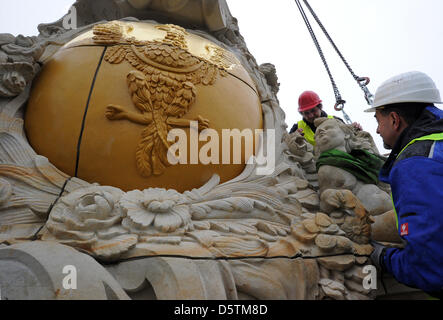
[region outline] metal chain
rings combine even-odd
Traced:
[[[320,28],[321,28],[325,35],[332,45],[348,69],[355,80],[358,80],[359,78],[353,71],[352,69],[334,42],[325,28],[316,14],[310,5],[307,0],[303,0],[305,4],[318,24]]]
[[[316,14],[310,5],[307,0],[303,0],[305,4],[323,32],[332,45],[335,50],[340,57],[347,68],[351,74],[365,94],[365,98],[368,104],[372,105],[373,100],[373,96],[367,87],[370,81],[369,77],[360,77],[355,74],[349,64],[333,41],[329,34]]]
[[[342,99],[340,93],[330,70],[327,62],[325,58],[322,50],[313,30],[308,18],[299,0],[295,0],[304,21],[312,38],[321,58],[322,61],[326,69],[330,79],[333,89],[336,100],[336,104],[334,108],[338,111],[343,110],[344,105],[345,101]],[[341,109],[339,109],[339,106],[341,106]]]

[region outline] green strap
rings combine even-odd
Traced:
[[[335,149],[333,149],[321,153],[316,163],[317,170],[324,165],[334,166],[342,169],[352,174],[359,180],[365,183],[374,184],[378,184],[378,175],[379,171],[383,165],[383,160],[376,156],[364,150],[356,149],[353,150],[349,153]]]
[[[397,156],[397,159],[403,151],[409,146],[414,143],[418,141],[423,141],[428,140],[435,141],[439,141],[443,140],[443,133],[436,133],[432,134],[415,139],[409,142],[400,152]],[[392,193],[391,194],[391,198],[394,211],[395,215],[396,223],[397,231],[398,229],[398,216],[394,203],[394,201]]]

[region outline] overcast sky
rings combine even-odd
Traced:
[[[443,90],[443,18],[443,0],[310,0],[309,2],[325,26],[334,41],[358,76],[367,76],[371,78],[369,88],[374,94],[378,85],[388,78],[403,72],[415,70],[425,72],[433,78],[439,89]],[[301,92],[308,90],[316,91],[323,101],[325,112],[338,116],[342,114],[333,110],[335,100],[331,84],[318,54],[299,12],[294,0],[227,0],[233,15],[239,20],[240,32],[244,37],[250,51],[256,58],[259,64],[269,62],[276,65],[278,78],[281,84],[278,96],[282,107],[286,114],[286,122],[290,128],[300,117],[297,110],[297,100]],[[0,33],[37,35],[37,24],[56,21],[66,13],[74,0],[0,0]],[[373,114],[363,113],[364,109],[368,108],[363,93],[319,29],[315,28],[316,34],[322,46],[339,90],[346,101],[345,109],[353,121],[360,122],[366,131],[372,134],[381,152],[385,152],[381,139],[376,133],[376,124]],[[312,24],[316,24],[314,20],[309,16]]]

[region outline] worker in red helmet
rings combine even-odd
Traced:
[[[296,131],[303,135],[310,144],[315,145],[315,141],[314,137],[316,129],[314,125],[314,120],[320,117],[324,117],[333,118],[337,119],[343,122],[343,120],[337,117],[333,116],[329,116],[326,112],[322,110],[322,101],[316,93],[312,91],[304,91],[300,96],[298,102],[299,107],[298,110],[303,117],[298,123],[294,124],[290,131],[291,134]],[[362,130],[361,125],[357,123],[353,123],[353,125],[357,130]]]

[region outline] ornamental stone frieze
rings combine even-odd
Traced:
[[[398,239],[388,237],[392,213],[387,211],[385,187],[361,182],[354,176],[328,165],[317,168],[317,152],[298,134],[287,135],[285,117],[277,98],[279,86],[275,68],[272,64],[259,65],[248,50],[225,0],[185,0],[177,1],[143,0],[79,0],[73,4],[78,28],[64,29],[64,22],[71,12],[53,24],[40,24],[37,38],[0,34],[0,283],[3,294],[12,299],[370,299],[381,293],[365,285],[365,267],[370,266],[371,234],[380,240],[401,245]],[[250,136],[243,136],[241,141],[254,147],[242,151],[240,163],[222,162],[224,129],[255,132]],[[193,164],[191,144],[186,144],[186,154],[169,154],[172,144],[168,134],[175,129],[182,129],[188,137],[197,136],[197,150],[219,161]],[[358,135],[332,122],[330,130],[342,130],[349,141],[374,154],[379,154],[368,133]],[[65,289],[61,269],[72,265],[83,277],[76,290]],[[217,141],[208,154],[209,139],[199,140],[204,132]],[[25,282],[26,290],[14,286],[17,276]],[[267,153],[276,156],[265,164],[259,156]],[[264,175],[260,169],[270,162],[273,168]],[[171,158],[183,160],[171,165]]]

